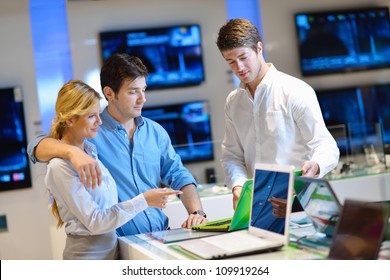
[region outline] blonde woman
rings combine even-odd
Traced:
[[[52,199],[52,211],[58,220],[57,226],[61,227],[64,223],[67,236],[65,248],[63,254],[63,259],[117,259],[119,255],[118,242],[115,229],[123,225],[148,207],[159,208],[165,208],[167,196],[174,194],[181,194],[182,192],[155,188],[147,191],[127,201],[118,202],[118,194],[116,184],[109,172],[98,159],[98,155],[95,145],[85,139],[97,137],[99,126],[102,122],[99,116],[100,110],[100,95],[93,89],[82,81],[72,80],[65,84],[59,91],[55,107],[56,115],[53,121],[50,133],[52,137],[67,144],[77,146],[98,161],[102,174],[102,184],[95,188],[86,188],[83,184],[76,169],[68,159],[55,158],[51,159],[48,164],[45,182]]]

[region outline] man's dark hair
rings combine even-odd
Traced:
[[[221,52],[224,51],[229,50],[240,47],[249,47],[257,53],[257,43],[262,41],[261,37],[256,26],[252,24],[249,20],[240,18],[229,20],[226,24],[221,27],[218,34],[217,43],[216,41],[218,47]]]
[[[125,53],[116,53],[109,57],[104,63],[101,69],[100,76],[101,86],[102,90],[107,86],[111,88],[116,95],[126,79],[132,81],[141,76],[146,78],[148,74],[148,71],[146,67],[138,57],[132,56]]]

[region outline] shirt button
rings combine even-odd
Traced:
[[[264,203],[260,202],[259,205],[262,205]]]
[[[271,188],[270,184],[268,187],[269,188]]]

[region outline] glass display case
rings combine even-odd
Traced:
[[[329,179],[336,179],[346,177],[381,173],[387,171],[386,157],[383,140],[382,127],[381,123],[347,123],[349,124],[344,124],[329,126],[328,129],[336,141],[340,151],[340,158],[338,166],[336,167],[334,171],[325,176]]]

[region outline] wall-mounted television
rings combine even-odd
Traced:
[[[390,83],[384,84],[355,86],[340,88],[316,90],[317,97],[319,102],[326,125],[329,126],[345,125],[347,137],[352,136],[348,134],[356,134],[361,132],[352,130],[361,130],[362,125],[367,130],[366,133],[371,134],[375,133],[375,126],[371,125],[378,122],[381,126],[382,141],[387,151],[390,147]],[[345,139],[337,139],[342,154],[348,150],[348,146]]]
[[[374,69],[390,67],[390,30],[389,7],[368,7],[366,8],[348,9],[331,11],[309,12],[299,13],[295,14],[295,21],[299,50],[299,59],[302,76],[307,76]]]
[[[186,25],[178,25],[166,27],[147,28],[132,30],[122,30],[102,32],[99,33],[102,61],[104,61],[114,53],[127,53],[139,57],[147,67],[149,72],[147,79],[147,83],[148,89],[159,89],[175,87],[181,87],[198,85],[205,80],[202,52],[201,32],[200,25],[196,24],[188,24]]]
[[[0,174],[0,191],[11,190],[31,187],[31,177],[28,158],[26,150],[27,144],[24,114],[22,93],[19,87],[0,88]]]
[[[209,107],[207,101],[195,101],[185,103],[170,105],[163,105],[155,107],[148,107],[143,109],[142,116],[153,120],[162,125],[169,135],[173,146],[175,150],[180,156],[183,162],[186,163],[213,160],[214,158]]]

